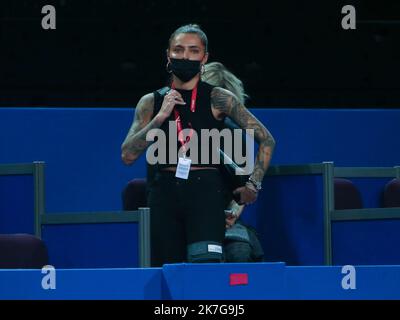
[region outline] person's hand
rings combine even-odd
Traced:
[[[233,192],[234,195],[238,195],[239,197],[238,205],[239,204],[240,205],[244,204],[247,205],[253,203],[257,198],[257,192],[255,192],[249,188],[245,186],[235,189]]]
[[[226,216],[226,227],[227,229],[232,227],[240,216],[243,211],[245,206],[243,205],[238,205],[236,201],[232,200],[229,206],[228,205],[228,210],[231,210],[232,213],[231,214]]]
[[[237,219],[237,218],[236,214],[233,213],[229,215],[226,215],[226,221],[225,219],[226,225],[226,229],[228,229],[232,227],[235,223]]]
[[[170,115],[176,104],[177,105],[184,105],[186,104],[183,99],[181,95],[178,91],[171,89],[164,97],[160,110],[158,114],[162,119],[163,120],[167,119]]]

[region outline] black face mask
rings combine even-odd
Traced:
[[[200,72],[200,61],[182,59],[178,59],[170,58],[171,63],[171,67],[170,68],[173,74],[177,77],[182,81],[184,82],[188,82]]]

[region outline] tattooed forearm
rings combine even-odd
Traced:
[[[231,92],[217,87],[212,90],[211,99],[212,107],[220,113],[229,117],[239,125],[243,129],[254,129],[254,137],[259,145],[259,149],[256,158],[253,172],[251,176],[256,181],[261,182],[267,170],[272,157],[275,145],[275,141],[272,135],[264,125],[244,106],[238,100]]]
[[[270,161],[272,157],[272,151],[273,148],[266,143],[262,143],[259,145],[259,149],[256,158],[253,172],[251,176],[255,181],[260,182],[261,182],[269,166]]]
[[[150,94],[143,97],[139,102],[136,108],[134,119],[133,123],[123,143],[121,148],[122,152],[122,159],[125,164],[131,164],[142,154],[149,144],[150,142],[146,141],[146,135],[151,129],[161,127],[161,122],[156,117],[150,120],[152,116],[154,107],[153,95]]]

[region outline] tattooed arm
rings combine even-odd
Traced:
[[[219,87],[214,87],[211,93],[211,102],[214,115],[218,118],[222,118],[226,116],[230,117],[235,122],[243,129],[253,129],[255,139],[259,145],[259,147],[255,162],[253,173],[251,175],[252,179],[257,182],[261,182],[269,166],[275,145],[275,141],[272,135],[265,127],[246,107],[241,104],[236,96],[229,91]]]
[[[154,112],[154,95],[151,93],[146,95],[141,98],[136,108],[134,120],[125,140],[122,145],[122,159],[125,164],[130,165],[141,155],[150,143],[151,142],[146,141],[146,134],[152,129],[161,127],[163,123],[170,115],[175,105],[184,105],[185,103],[180,93],[175,90],[170,90],[169,93],[164,96],[160,110],[153,119],[151,119]]]
[[[151,142],[146,141],[146,136],[147,132],[154,128],[160,127],[162,125],[157,117],[151,119],[153,113],[154,105],[154,98],[153,94],[147,94],[141,98],[137,106],[135,111],[134,120],[130,129],[123,143],[121,148],[122,152],[122,161],[127,165],[131,164],[140,156],[150,143]]]

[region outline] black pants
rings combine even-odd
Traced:
[[[225,216],[224,211],[226,203],[224,196],[224,184],[219,170],[205,169],[191,171],[187,180],[174,177],[176,172],[158,171],[151,185],[148,196],[148,204],[151,211],[151,235],[152,267],[159,267],[166,263],[176,263],[185,262],[187,257],[187,245],[197,242],[208,241],[223,243],[225,231]]]

